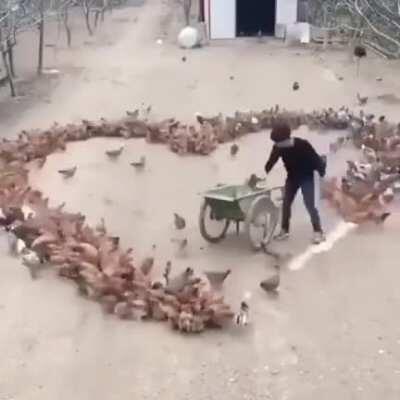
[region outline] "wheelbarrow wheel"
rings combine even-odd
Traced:
[[[217,243],[222,240],[225,236],[230,224],[230,220],[226,219],[221,219],[217,220],[213,215],[212,209],[209,203],[204,200],[201,206],[199,218],[199,225],[201,234],[204,239],[211,243]],[[212,233],[210,233],[211,227],[206,225],[213,225]]]
[[[279,209],[268,196],[259,196],[253,201],[248,210],[245,221],[245,227],[251,246],[254,250],[259,250],[261,247],[261,243],[267,244],[271,241],[279,219]]]

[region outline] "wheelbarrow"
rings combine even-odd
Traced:
[[[252,249],[259,250],[262,244],[266,247],[273,237],[273,235],[280,218],[283,193],[283,187],[271,187],[273,188],[261,187],[251,188],[246,184],[244,185],[222,185],[214,189],[202,193],[203,201],[200,209],[199,220],[199,226],[202,237],[209,242],[213,243],[217,243],[224,239],[231,223],[235,223],[236,227],[236,233],[239,234],[240,229],[240,225],[243,221],[245,231]]]

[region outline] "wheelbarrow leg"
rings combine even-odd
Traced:
[[[236,222],[236,234],[239,235],[240,227],[240,222],[238,219]]]

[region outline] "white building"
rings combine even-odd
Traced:
[[[203,3],[204,16],[210,39],[229,39],[244,36],[269,35],[283,38],[287,29],[299,22],[305,22],[306,6],[307,0],[201,0]]]

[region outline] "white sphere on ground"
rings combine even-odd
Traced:
[[[192,48],[198,45],[199,41],[199,34],[196,28],[195,28],[188,26],[181,30],[178,36],[178,42],[181,47],[186,48]]]

